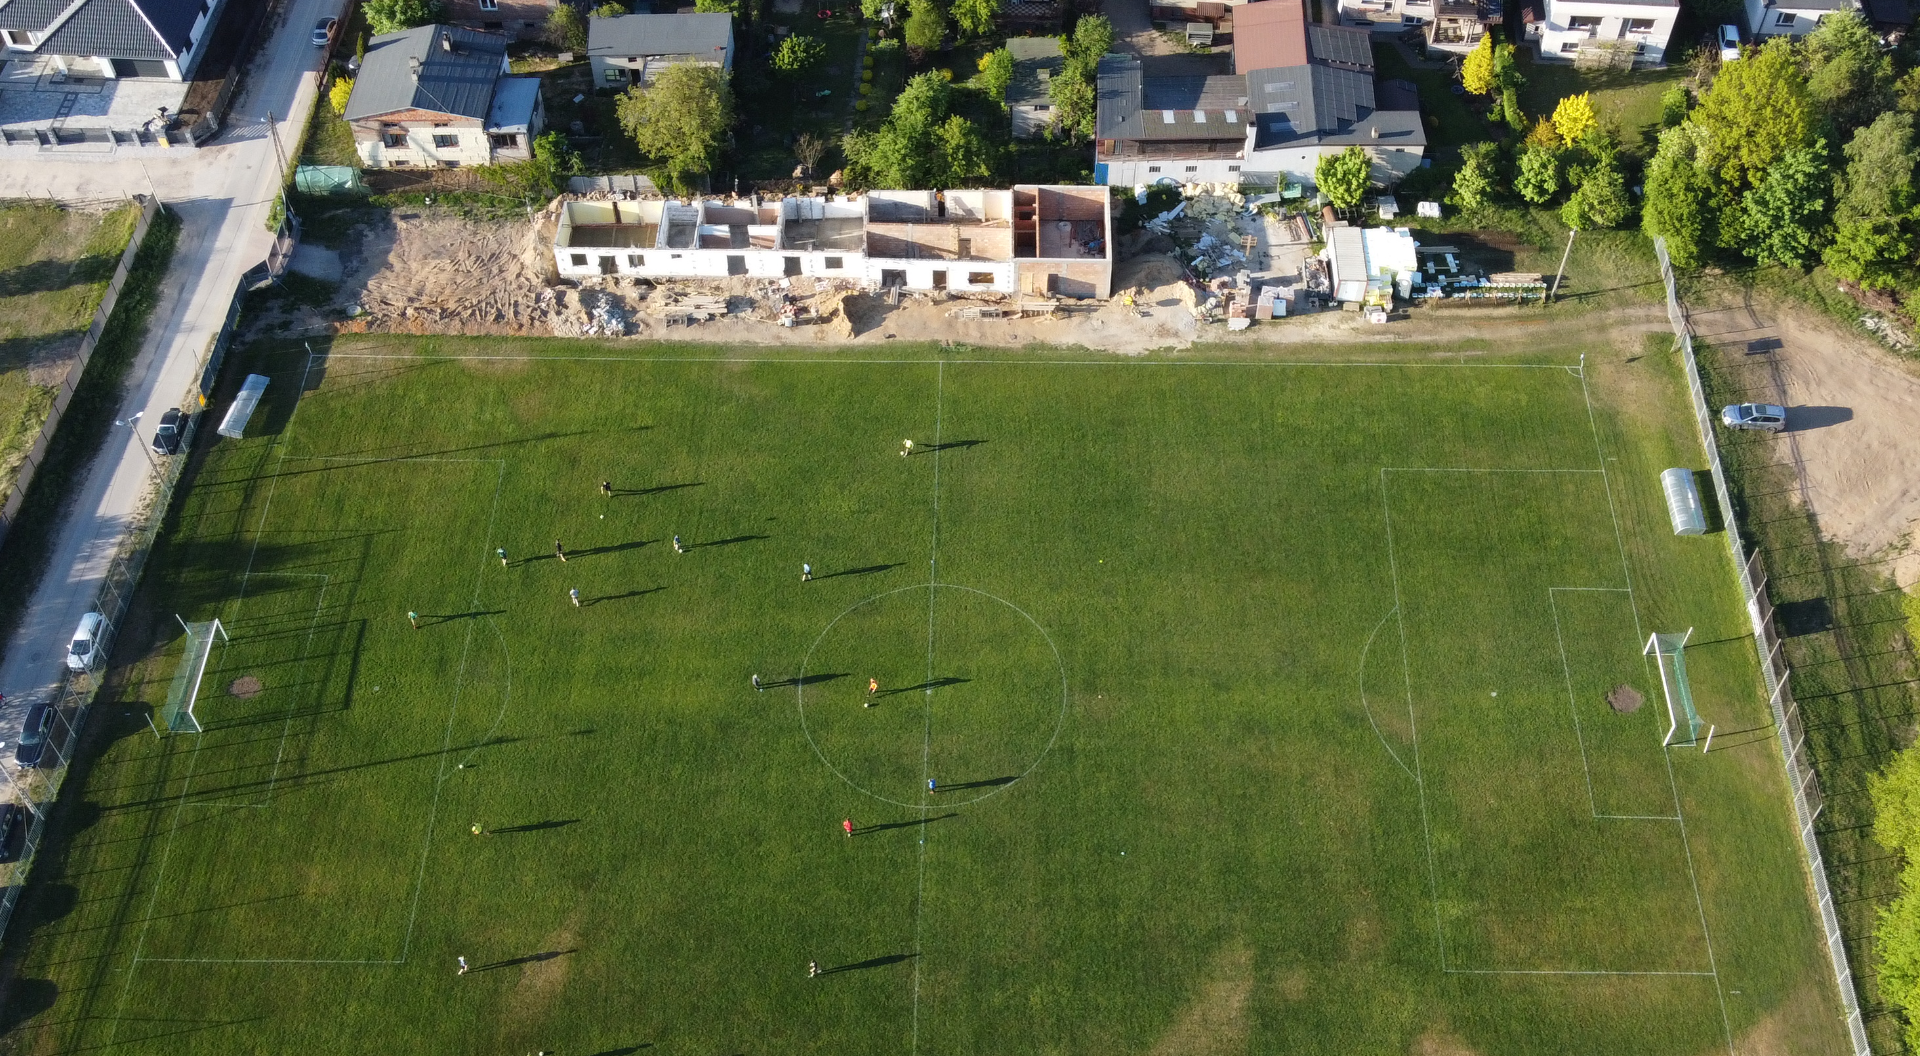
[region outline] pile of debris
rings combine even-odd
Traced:
[[[539,304],[547,313],[552,333],[558,337],[627,336],[634,330],[628,313],[613,294],[596,290],[569,291],[563,288],[547,288],[540,293]]]
[[[1244,195],[1232,184],[1191,183],[1182,186],[1183,200],[1172,209],[1146,222],[1144,227],[1167,235],[1176,242],[1181,257],[1196,274],[1202,277],[1239,271],[1248,267],[1246,251],[1248,237],[1240,229],[1240,220],[1251,215]]]

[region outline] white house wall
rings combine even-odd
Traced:
[[[464,166],[487,165],[492,159],[490,141],[484,129],[475,125],[442,128],[412,127],[402,129],[407,135],[407,145],[398,149],[385,146],[385,130],[376,138],[356,141],[356,149],[367,168],[400,167],[397,163],[413,167],[442,167],[443,162],[452,161]],[[432,136],[436,135],[456,135],[457,145],[449,147],[435,147]]]
[[[1115,186],[1131,186],[1144,183],[1151,184],[1165,180],[1176,182],[1238,182],[1245,163],[1236,158],[1186,159],[1172,158],[1123,158],[1102,163],[1105,170],[1104,184]]]
[[[1571,61],[1581,46],[1618,41],[1633,41],[1641,46],[1635,62],[1642,65],[1662,65],[1678,14],[1678,8],[1606,3],[1582,3],[1569,0],[1547,0],[1545,25],[1540,32],[1540,52],[1544,58]],[[1598,18],[1599,24],[1595,31],[1571,29],[1574,18]],[[1642,33],[1629,32],[1628,21],[1636,19],[1652,20],[1650,31]]]
[[[1745,9],[1748,26],[1755,37],[1787,36],[1798,37],[1811,33],[1822,16],[1831,12],[1798,10],[1764,3],[1764,0],[1746,0]]]
[[[787,258],[798,258],[802,277],[845,279],[872,286],[881,286],[887,271],[905,271],[907,288],[925,290],[936,288],[934,272],[945,271],[948,290],[1011,293],[1017,289],[1016,266],[1013,261],[950,261],[870,259],[857,252],[840,253],[710,249],[676,250],[555,246],[555,262],[561,277],[573,279],[612,277],[659,279],[724,279],[730,276],[728,257],[740,257],[749,278],[778,279],[787,276]],[[613,271],[603,270],[603,257],[612,259]],[[988,275],[987,282],[973,282],[973,276]],[[830,258],[840,263],[838,268],[827,267]]]
[[[1289,179],[1309,187],[1317,186],[1316,169],[1321,158],[1342,153],[1346,146],[1323,145],[1288,149],[1252,151],[1245,165],[1245,176],[1251,180],[1275,180]],[[1396,184],[1418,167],[1424,151],[1411,148],[1371,148],[1369,152],[1374,160],[1370,178],[1375,185],[1388,186]]]

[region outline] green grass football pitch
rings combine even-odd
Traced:
[[[198,469],[148,572],[153,653],[92,721],[93,750],[54,819],[58,836],[16,918],[15,1051],[191,1054],[318,1051],[636,1053],[1670,1053],[1842,1051],[1844,1039],[1792,832],[1791,807],[1721,537],[1672,537],[1657,473],[1701,461],[1673,358],[1575,346],[1521,357],[1364,348],[1304,359],[1192,354],[1175,359],[888,349],[887,359],[585,343],[343,338],[322,361],[293,348],[254,355],[274,383],[247,440],[218,442]],[[206,732],[158,739],[148,726],[182,648],[173,616],[224,621],[196,710]],[[1692,627],[1691,683],[1715,750],[1661,749],[1668,717],[1645,637]],[[1623,715],[1603,698],[1622,684],[1647,698]]]

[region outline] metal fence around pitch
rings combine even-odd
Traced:
[[[46,816],[61,790],[90,709],[100,689],[101,681],[94,672],[71,672],[53,699],[54,720],[39,768],[24,772],[12,790],[31,813],[26,836],[16,860],[0,874],[0,940],[4,937],[13,912],[26,885],[45,834]],[[196,439],[210,413],[204,410],[189,417],[174,456],[153,456],[146,490],[110,563],[92,610],[104,614],[110,628],[118,628],[126,615]],[[233,292],[231,305],[221,329],[200,353],[197,388],[182,397],[205,408],[240,318],[241,302],[252,285],[244,278]],[[272,252],[267,262],[258,267],[274,277],[283,272],[291,252],[289,248]],[[112,651],[110,637],[98,652],[104,657]],[[11,771],[0,765],[0,771],[12,779]]]
[[[1758,549],[1749,551],[1744,544],[1713,427],[1714,417],[1706,396],[1687,318],[1677,294],[1674,273],[1662,238],[1655,241],[1670,322],[1685,364],[1688,387],[1725,529],[1725,534],[1745,601],[1796,812],[1798,833],[1816,897],[1828,952],[1856,1056],[1873,1056],[1814,825],[1824,802],[1808,751],[1799,707],[1789,685],[1790,673],[1766,588],[1767,578]]]

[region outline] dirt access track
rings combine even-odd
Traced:
[[[1803,501],[1810,504],[1824,536],[1845,545],[1850,557],[1883,564],[1904,590],[1920,581],[1920,362],[1895,355],[1867,334],[1804,308],[1755,300],[1735,291],[1719,291],[1705,304],[1688,312],[1697,338],[1722,349],[1745,398],[1787,407],[1788,432],[1778,438],[1782,460],[1797,458]]]

